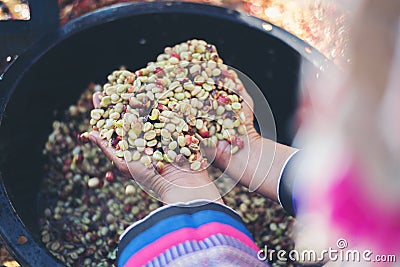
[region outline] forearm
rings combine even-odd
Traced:
[[[297,150],[297,149],[284,145],[278,143],[271,140],[260,137],[257,137],[250,141],[249,140],[245,141],[244,149],[233,156],[232,161],[228,166],[226,170],[227,174],[240,180],[241,184],[242,184],[250,189],[250,191],[255,191],[275,201],[278,201],[277,190],[280,175],[286,162]]]

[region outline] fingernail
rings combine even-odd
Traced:
[[[95,137],[93,132],[89,132],[91,133],[88,133],[88,137],[91,142],[97,143],[97,141],[96,137]]]

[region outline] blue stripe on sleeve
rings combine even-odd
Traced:
[[[144,247],[165,235],[171,232],[184,228],[196,228],[207,223],[214,222],[224,223],[233,227],[246,234],[249,238],[253,240],[252,236],[244,225],[235,219],[225,213],[212,210],[203,210],[191,215],[186,214],[173,216],[165,219],[159,222],[152,227],[148,229],[129,242],[129,244],[124,248],[119,257],[118,266],[123,266],[128,261],[131,256]]]

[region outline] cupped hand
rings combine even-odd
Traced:
[[[147,167],[139,161],[132,161],[128,162],[123,159],[116,156],[116,149],[110,145],[108,141],[101,138],[98,131],[91,131],[89,137],[90,140],[99,146],[99,147],[121,172],[125,176],[129,178],[133,178],[137,183],[146,189],[152,190],[161,201],[168,204],[179,202],[184,202],[199,199],[205,199],[213,201],[218,201],[222,202],[220,194],[214,184],[211,180],[206,169],[195,171],[190,170],[189,163],[185,163],[179,166],[174,164],[166,163],[163,171],[160,174],[155,167],[151,164]],[[100,105],[101,93],[95,93],[93,96],[93,103],[96,108]]]
[[[232,178],[248,188],[250,192],[256,191],[269,198],[276,201],[278,200],[277,192],[278,180],[283,167],[290,156],[297,151],[297,149],[280,144],[272,140],[262,137],[256,130],[254,126],[254,101],[244,88],[237,93],[243,97],[242,106],[242,110],[245,116],[245,127],[246,131],[244,135],[239,136],[243,147],[233,154],[231,152],[233,145],[226,141],[218,141],[216,148],[205,148],[207,158],[211,158],[213,164],[219,168]],[[265,114],[255,114],[260,116],[260,120],[265,119]]]

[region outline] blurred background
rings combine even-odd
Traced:
[[[348,54],[348,49],[349,17],[350,11],[338,1],[328,0],[242,0],[200,0],[196,1],[188,0],[184,0],[184,2],[195,2],[218,6],[222,6],[245,12],[274,24],[288,31],[302,39],[320,51],[329,59],[342,69],[346,69],[349,65],[351,61]],[[100,8],[121,3],[130,2],[145,2],[143,1],[121,0],[58,0],[59,7],[60,23],[64,24],[82,15]],[[0,0],[0,22],[6,20],[30,20],[29,0]],[[0,266],[19,266],[7,252],[0,242]],[[11,55],[0,60],[0,74],[12,60],[15,55]],[[269,27],[268,22],[264,27]]]
[[[332,60],[341,67],[345,67],[350,61],[348,57],[348,22],[349,12],[341,1],[325,0],[217,0],[184,0],[181,2],[195,2],[231,8],[237,10],[243,11],[281,27],[299,37],[320,51],[328,58]],[[69,21],[82,15],[100,8],[121,3],[130,2],[145,2],[145,0],[134,1],[132,0],[58,0],[61,24],[65,24]],[[0,20],[30,20],[29,4],[29,0],[0,0]]]

